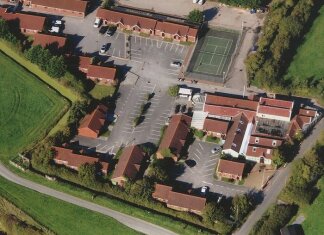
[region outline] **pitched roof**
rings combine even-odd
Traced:
[[[215,95],[207,94],[205,103],[207,104],[219,106],[224,106],[229,107],[242,109],[247,110],[256,111],[258,106],[258,102],[256,101],[243,99],[228,97]]]
[[[237,152],[239,152],[242,144],[247,126],[249,122],[249,121],[245,114],[243,113],[241,113],[233,118],[233,122],[227,134],[223,149],[231,149]]]
[[[157,183],[155,186],[155,190],[152,195],[153,198],[161,199],[163,200],[167,200],[168,198],[169,192],[172,191],[172,187],[170,186],[159,184]]]
[[[299,111],[299,115],[311,117],[315,117],[317,112],[316,110],[306,109],[300,108]]]
[[[204,208],[206,203],[206,198],[199,197],[187,194],[180,193],[176,192],[170,191],[168,197],[168,199],[167,204],[170,205],[185,208],[198,211],[203,211]]]
[[[278,116],[287,117],[289,118],[291,114],[291,110],[289,109],[276,107],[260,105],[257,112],[261,114],[265,114]]]
[[[292,109],[293,107],[293,103],[292,101],[288,101],[276,99],[267,98],[261,97],[259,103],[262,105],[274,107],[289,109]]]
[[[122,154],[120,157],[112,177],[112,179],[124,176],[133,179],[139,171],[139,168],[141,164],[144,157],[144,153],[143,152],[138,146],[134,145],[128,147],[124,149]]]
[[[189,28],[188,35],[189,36],[193,37],[197,37],[198,31],[198,29],[193,28]]]
[[[60,36],[51,35],[45,34],[40,34],[38,33],[34,35],[34,39],[33,44],[34,46],[39,45],[40,45],[45,48],[46,47],[50,45],[54,45],[58,47],[56,48],[61,48],[65,46],[67,38]]]
[[[164,148],[168,148],[170,149],[172,153],[176,154],[180,153],[184,145],[184,143],[190,130],[191,117],[182,114],[180,115],[173,115],[171,119],[170,123],[166,130],[160,145],[159,150],[166,149]]]
[[[282,144],[282,140],[275,139],[262,137],[258,136],[251,136],[249,141],[249,145],[250,144],[257,146],[269,147],[271,148],[280,146]],[[276,144],[274,146],[273,144],[274,140]]]
[[[31,3],[37,5],[43,6],[60,9],[68,10],[72,11],[81,12],[85,13],[87,7],[88,1],[70,0],[31,0]]]
[[[299,126],[302,128],[306,125],[311,123],[312,121],[312,117],[308,116],[297,115],[296,118],[296,120]]]
[[[105,121],[105,116],[107,111],[107,107],[101,104],[97,106],[97,107],[91,114],[87,114],[81,122],[80,125],[79,129],[85,128],[89,129],[98,134],[103,125]]]
[[[168,33],[173,35],[176,34],[180,36],[185,36],[187,35],[189,30],[189,26],[183,25],[178,24],[169,22],[157,22],[156,26],[156,30],[159,30],[163,32]]]
[[[89,69],[89,67],[91,64],[91,57],[82,56],[78,56],[78,64],[79,62],[78,67],[81,69]]]
[[[88,69],[87,76],[90,77],[100,78],[104,79],[115,80],[116,76],[116,68],[107,67],[94,65],[88,65]]]
[[[203,129],[209,131],[213,132],[222,133],[226,134],[229,127],[229,122],[224,120],[214,119],[212,119],[206,118],[204,124]]]
[[[70,166],[78,168],[82,165],[86,163],[92,164],[98,162],[100,162],[103,168],[101,169],[107,171],[109,166],[110,165],[106,162],[102,162],[97,158],[73,153],[73,150],[60,147],[54,147],[52,148],[56,151],[54,159],[67,162],[67,165]]]
[[[27,29],[32,30],[42,31],[44,26],[45,20],[46,19],[45,17],[27,14],[21,13],[7,13],[5,8],[0,7],[0,18],[2,18],[7,21],[16,20],[20,21],[19,22],[19,27],[23,29]]]
[[[245,165],[244,163],[236,162],[228,160],[222,159],[220,159],[218,165],[217,171],[222,173],[226,173],[234,175],[241,176],[243,175],[243,173]]]
[[[254,118],[256,114],[256,112],[254,111],[245,110],[238,108],[227,107],[214,105],[205,104],[204,107],[204,112],[208,112],[211,115],[213,115],[225,117],[232,118],[242,113],[244,113],[249,120],[252,121]]]
[[[260,147],[258,146],[248,145],[247,151],[246,154],[247,156],[260,157],[264,157],[270,159],[272,158],[273,149],[271,148]]]
[[[97,12],[97,16],[96,17],[112,22],[117,23],[119,22],[125,25],[135,26],[136,25],[142,28],[154,30],[156,24],[156,20],[140,16],[132,15],[128,13],[124,13],[106,9],[100,8],[99,8]]]

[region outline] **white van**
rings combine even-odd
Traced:
[[[100,18],[96,18],[93,26],[96,28],[99,28],[101,24],[101,19]]]
[[[58,26],[52,26],[52,27],[49,31],[49,32],[54,33],[59,33],[60,29]]]
[[[205,1],[206,0],[199,0],[198,4],[203,5]]]

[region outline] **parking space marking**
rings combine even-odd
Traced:
[[[182,50],[181,50],[180,54],[182,54],[184,47],[185,46],[182,46]]]
[[[195,149],[201,156],[202,154],[198,149]]]
[[[195,152],[194,154],[200,161],[201,159]]]
[[[202,181],[202,183],[209,184],[209,185],[213,185],[214,184],[204,181]]]
[[[198,144],[203,151],[203,148],[201,144],[199,142]]]
[[[202,177],[205,177],[213,175],[215,173],[209,173],[211,174],[202,175]]]
[[[175,44],[171,43],[170,52]]]

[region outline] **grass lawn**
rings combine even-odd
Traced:
[[[107,234],[140,234],[135,231],[125,226],[114,219],[68,203],[62,201],[51,197],[49,197],[10,182],[1,177],[0,178],[0,195],[4,197],[21,209],[26,212],[34,219],[56,233],[61,235],[98,234],[106,235]]]
[[[308,78],[313,77],[318,79],[323,78],[324,72],[324,68],[323,64],[324,58],[324,32],[323,28],[324,22],[324,6],[322,6],[317,17],[314,22],[310,30],[307,34],[304,42],[298,49],[297,53],[294,58],[292,63],[291,63],[287,73],[286,78],[290,78],[300,80],[304,80]]]
[[[0,52],[0,67],[1,69],[0,78],[0,144],[1,154],[5,155],[15,154],[46,135],[68,108],[68,102],[59,94],[45,84],[14,61],[7,56]]]
[[[98,85],[98,84],[88,93],[95,99],[100,100],[106,97],[111,96],[114,94],[116,88],[114,86]]]
[[[323,234],[324,228],[323,217],[324,219],[324,177],[322,177],[319,181],[317,185],[321,192],[320,193],[316,199],[314,200],[313,204],[306,208],[302,209],[300,213],[304,215],[306,219],[302,224],[302,226],[305,232],[305,235],[319,235]]]

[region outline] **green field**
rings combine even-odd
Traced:
[[[304,43],[298,48],[297,53],[294,58],[292,63],[291,63],[287,73],[284,79],[289,79],[295,82],[299,81],[301,85],[306,79],[313,78],[318,79],[323,79],[324,73],[324,68],[323,64],[324,58],[324,32],[323,28],[324,22],[324,6],[322,6],[317,17],[314,22],[310,30],[307,34],[305,38]]]
[[[305,235],[322,235],[324,230],[324,225],[323,221],[324,215],[324,177],[322,177],[320,181],[319,179],[318,186],[319,190],[320,188],[320,193],[316,199],[314,201],[312,205],[302,210],[301,212],[306,218],[306,219],[302,224],[302,226],[305,232]]]
[[[0,178],[0,195],[4,197],[8,200],[27,213],[34,219],[56,233],[62,235],[77,235],[82,234],[87,235],[98,234],[96,235],[119,234],[140,234],[111,218],[82,208],[51,197],[45,196],[32,190],[22,187],[8,181],[1,177]]]
[[[7,156],[11,154],[15,154],[46,135],[68,108],[68,102],[61,96],[37,78],[4,54],[0,52],[0,67],[1,69],[0,78],[0,143],[1,155]]]

